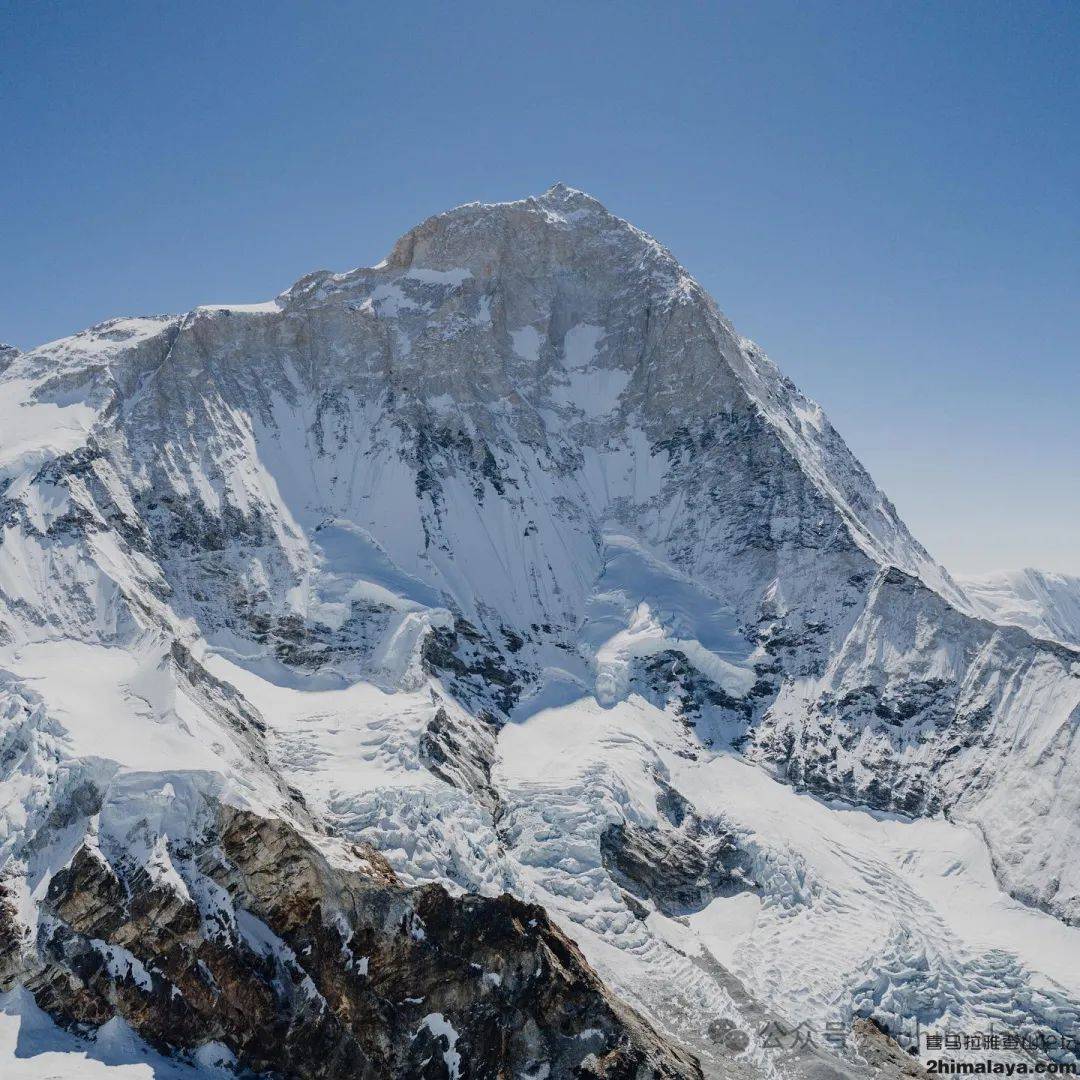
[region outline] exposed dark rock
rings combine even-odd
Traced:
[[[29,933],[19,920],[13,891],[7,882],[0,880],[0,986],[10,985],[18,974],[25,961],[25,956],[31,945]]]
[[[906,1077],[923,1078],[930,1075],[920,1062],[909,1054],[871,1019],[857,1018],[852,1025],[852,1032],[856,1048],[874,1076],[886,1080],[899,1080]]]
[[[417,417],[409,418],[403,413],[398,414],[397,423],[405,438],[411,445],[405,456],[415,473],[415,490],[417,498],[430,500],[437,520],[443,512],[443,483],[450,475],[461,474],[468,481],[478,502],[482,505],[488,485],[498,496],[505,496],[508,487],[516,486],[516,481],[504,473],[489,443],[458,426],[440,420],[425,406],[416,406]]]
[[[147,1041],[165,1052],[186,1053],[213,1039],[228,1045],[245,1069],[302,1079],[448,1077],[453,1054],[461,1078],[532,1076],[689,1080],[702,1076],[696,1063],[609,994],[573,943],[551,923],[543,909],[509,897],[451,896],[438,884],[407,890],[373,849],[353,847],[350,869],[332,863],[291,825],[222,806],[216,827],[196,849],[174,857],[189,882],[212,880],[216,885],[192,890],[200,901],[140,870],[126,874],[95,849],[84,845],[50,885],[36,968],[29,965],[22,975],[41,1007],[70,1027],[98,1025],[119,1014]]]
[[[238,733],[245,735],[264,735],[267,726],[256,709],[230,684],[214,676],[179,642],[174,640],[170,648],[170,656],[179,677],[187,689],[206,711],[225,722]]]
[[[736,697],[700,672],[680,652],[666,650],[649,657],[642,665],[640,674],[635,675],[634,687],[659,705],[670,707],[688,726],[697,727],[705,715],[709,714],[716,718],[746,724],[753,718],[756,703],[752,697]],[[712,741],[705,729],[698,732],[707,743]]]
[[[433,774],[453,786],[472,793],[488,810],[494,812],[499,805],[499,797],[491,782],[491,767],[496,755],[497,726],[480,718],[464,715],[453,717],[440,705],[420,740],[420,757]]]
[[[730,896],[754,887],[749,856],[740,846],[736,835],[719,822],[704,822],[688,810],[675,790],[668,787],[664,803],[665,810],[672,822],[672,828],[648,828],[626,821],[609,825],[601,835],[601,853],[605,867],[622,887],[640,899],[650,901],[665,915],[676,916],[699,910],[719,896]]]
[[[535,676],[522,666],[511,666],[504,654],[492,640],[461,617],[455,619],[454,630],[438,627],[427,633],[422,649],[422,662],[427,672],[440,676],[457,699],[477,710],[488,708],[506,715],[513,709],[527,685],[535,680]]]
[[[0,374],[20,355],[20,350],[13,346],[0,343]]]
[[[57,791],[41,829],[31,838],[28,847],[31,852],[48,844],[54,839],[57,832],[77,821],[97,813],[101,807],[102,793],[95,783],[85,779],[76,779],[67,790],[63,788]]]

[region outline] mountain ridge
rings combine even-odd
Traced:
[[[419,243],[423,261],[435,263],[469,262],[455,246],[457,233],[465,232],[467,245],[474,243],[477,222],[499,221],[496,230],[519,236],[529,228],[499,215],[539,218],[554,228],[540,231],[546,242],[567,230],[570,244],[581,244],[580,229],[586,222],[598,224],[601,241],[613,235],[634,244],[626,265],[639,257],[650,296],[661,303],[692,306],[705,310],[716,322],[704,332],[721,335],[714,347],[748,401],[758,408],[792,453],[796,463],[838,508],[857,543],[865,545],[878,560],[927,577],[932,586],[963,608],[966,602],[946,572],[931,560],[900,522],[893,507],[849,452],[817,404],[802,396],[755,344],[737,335],[706,293],[663,247],[642,231],[611,214],[593,197],[558,183],[541,196],[497,204],[470,203],[433,216],[400,238],[382,264],[338,274],[322,270],[304,276],[270,302],[240,305],[201,305],[182,315],[113,320],[22,354],[28,365],[40,354],[45,362],[77,364],[81,352],[88,367],[101,351],[101,338],[162,336],[171,352],[173,332],[178,337],[200,319],[226,312],[258,319],[280,317],[290,309],[348,289],[413,269]],[[451,274],[450,282],[463,267],[415,266],[419,273]],[[850,504],[864,500],[870,505],[859,508],[879,519],[874,525],[862,519]],[[397,295],[379,297],[376,285],[374,307],[402,303]],[[836,473],[846,477],[855,493],[835,489]],[[777,403],[794,396],[799,416]]]

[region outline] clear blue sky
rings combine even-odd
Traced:
[[[379,260],[397,236],[427,215],[464,201],[510,199],[543,190],[557,179],[588,191],[663,241],[714,294],[723,309],[819,401],[928,548],[952,569],[969,572],[1024,564],[1080,572],[1080,3],[848,2],[489,4],[38,2],[0,0],[0,337],[25,348],[116,314],[183,310],[200,302],[263,300],[314,268],[342,269]]]

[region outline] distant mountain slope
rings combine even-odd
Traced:
[[[961,579],[962,587],[979,614],[998,622],[1022,627],[1036,636],[1080,646],[1080,577],[1029,569],[1002,571],[979,576],[966,576]]]

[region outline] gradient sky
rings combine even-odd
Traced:
[[[433,212],[470,200],[505,200],[544,190],[557,179],[586,190],[664,242],[714,295],[742,332],[757,339],[806,392],[817,399],[931,552],[958,573],[1026,565],[1080,573],[1080,4],[1071,2],[633,3],[427,4],[0,1],[0,338],[26,348],[117,314],[182,311],[199,303],[267,299],[313,268],[345,269],[380,260],[397,236]]]

